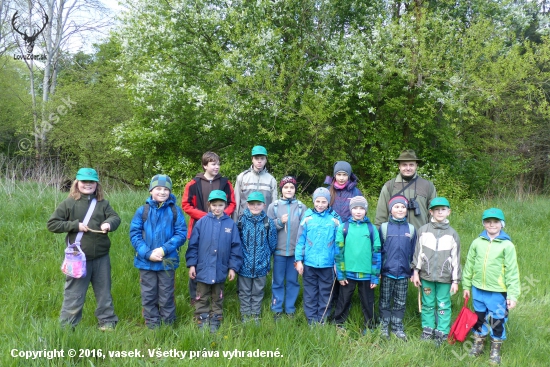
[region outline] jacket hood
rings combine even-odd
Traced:
[[[204,175],[204,172],[200,172],[202,173],[198,173],[195,177],[200,179],[203,180],[210,182],[210,181],[214,181],[221,178],[222,177],[221,173],[219,173],[211,180],[207,179]]]
[[[357,186],[358,180],[357,176],[352,172],[346,185],[345,190],[351,191],[352,190]],[[324,183],[324,184],[328,185],[332,185],[332,184],[335,180],[335,178],[331,176],[326,176]]]
[[[248,217],[246,218],[254,222],[256,222],[263,221],[263,220],[266,215],[265,211],[263,211],[259,214],[255,216],[251,213],[249,209],[248,208],[243,212],[243,216],[244,216]]]
[[[502,230],[501,230],[499,234],[495,239],[503,241],[506,240],[511,241],[511,239],[509,235]],[[480,235],[480,237],[482,237],[490,241],[490,239],[488,235],[486,230],[483,230]]]
[[[164,203],[167,205],[172,204],[176,205],[176,198],[174,194],[170,193],[170,194],[168,198]],[[158,202],[154,201],[152,198],[152,196],[149,196],[149,197],[146,201],[147,204],[154,207],[158,207]]]
[[[432,218],[430,222],[430,224],[433,228],[438,229],[447,229],[450,227],[450,223],[448,219],[446,219],[442,222],[438,222],[436,221]]]

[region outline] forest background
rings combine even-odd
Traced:
[[[7,177],[42,176],[46,169],[56,174],[51,183],[59,186],[81,166],[95,167],[107,183],[122,183],[131,187],[144,187],[152,175],[161,172],[170,175],[179,189],[199,171],[201,154],[211,149],[222,157],[222,173],[232,179],[249,164],[251,146],[264,145],[269,153],[268,167],[277,179],[288,173],[298,176],[305,194],[321,184],[336,160],[349,160],[360,181],[360,186],[368,196],[377,196],[383,183],[398,172],[393,160],[403,148],[414,149],[424,160],[420,172],[434,182],[439,192],[459,202],[471,197],[549,192],[550,140],[548,97],[550,74],[550,26],[546,1],[455,1],[309,0],[267,1],[142,0],[122,2],[125,10],[119,12],[108,36],[91,51],[69,52],[66,40],[84,29],[68,27],[76,22],[68,6],[82,1],[37,0],[33,1],[0,0],[0,160]],[[45,53],[47,61],[15,60],[24,44],[11,23],[15,11],[19,12],[20,29],[34,29],[42,12],[51,15],[36,43],[34,53]],[[100,1],[86,1],[100,9]]]

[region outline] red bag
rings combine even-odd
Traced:
[[[448,343],[453,344],[457,341],[463,342],[472,328],[477,322],[478,318],[477,314],[470,310],[467,305],[469,298],[465,298],[463,307],[460,312],[452,326],[450,332],[448,336]]]

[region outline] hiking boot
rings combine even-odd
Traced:
[[[390,339],[389,323],[389,319],[383,318],[382,317],[380,325],[381,327],[380,332],[382,337],[388,340]]]
[[[209,314],[207,313],[203,313],[199,315],[196,321],[197,321],[197,325],[199,329],[200,330],[204,330],[206,325],[207,328],[209,324]]]
[[[439,330],[435,330],[435,334],[434,336],[435,342],[438,347],[442,344],[447,340],[448,335]]]
[[[252,315],[251,316],[252,320],[254,320],[256,326],[259,326],[260,324],[260,315],[258,314],[254,314]]]
[[[432,340],[434,337],[434,331],[433,329],[429,327],[424,327],[422,333],[420,337],[420,340],[427,341]]]
[[[395,331],[392,331],[392,334],[399,339],[406,342],[407,341],[407,337],[403,330],[399,330]],[[389,336],[388,337],[389,339]]]
[[[473,336],[473,344],[471,349],[469,353],[470,356],[476,357],[480,356],[483,352],[484,348],[484,344],[486,339],[486,335],[484,336],[478,335],[474,333]]]
[[[283,312],[275,312],[273,316],[275,322],[277,322],[281,320],[283,314],[281,313]]]
[[[222,319],[222,315],[218,314],[213,314],[211,318],[210,319],[210,332],[212,333],[216,333],[218,330],[220,326]]]
[[[489,363],[492,365],[500,365],[501,361],[501,349],[503,340],[499,340],[497,339],[491,338],[491,342],[490,357]]]

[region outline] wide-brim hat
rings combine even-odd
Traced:
[[[414,150],[409,149],[407,150],[403,150],[398,158],[394,160],[394,161],[398,163],[402,161],[414,161],[419,162],[423,160],[419,158],[418,158]]]

